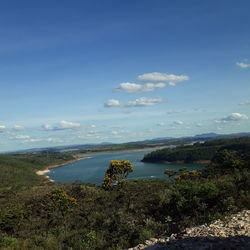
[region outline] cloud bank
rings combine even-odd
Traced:
[[[165,74],[167,73],[152,72],[154,73],[148,73],[140,75],[136,79],[141,82],[147,82],[143,84],[130,82],[126,82],[120,83],[118,87],[114,89],[120,91],[127,93],[136,93],[147,92],[152,91],[158,88],[163,88],[167,86],[175,86],[177,82],[182,82],[190,79],[189,78],[189,77],[185,75]]]

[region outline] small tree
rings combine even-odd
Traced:
[[[53,212],[56,216],[58,221],[62,220],[64,228],[64,232],[66,233],[67,229],[67,215],[69,215],[72,209],[76,204],[77,206],[77,200],[73,197],[70,196],[62,190],[54,190],[56,191],[51,192],[46,195],[48,199],[48,201],[47,205]]]
[[[117,160],[112,160],[105,174],[105,176],[103,181],[102,186],[105,190],[107,190],[111,189],[113,185],[118,185],[120,186],[124,184],[125,183],[125,179],[128,175],[129,173],[133,171],[132,165],[129,161],[125,160],[121,161]]]

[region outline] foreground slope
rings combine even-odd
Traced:
[[[209,224],[206,224],[191,228],[188,228],[181,232],[177,234],[172,234],[170,237],[157,239],[153,238],[145,242],[145,244],[141,244],[133,248],[128,249],[130,250],[140,250],[144,249],[151,250],[157,249],[158,250],[168,249],[169,250],[174,249],[199,250],[203,249],[216,250],[218,249],[223,250],[230,249],[245,250],[250,249],[250,210],[246,210],[237,213],[220,220],[216,220]]]

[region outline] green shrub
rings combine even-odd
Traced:
[[[16,238],[6,237],[2,237],[4,238],[0,238],[0,248],[13,247],[15,247],[17,245],[18,241]]]

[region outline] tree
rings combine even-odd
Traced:
[[[235,168],[240,168],[244,167],[244,162],[241,158],[237,153],[238,152],[233,152],[225,149],[225,150],[220,151],[216,154],[212,160],[212,162],[215,168],[217,168],[223,170]]]
[[[133,171],[132,165],[129,161],[125,160],[122,161],[118,160],[112,160],[105,174],[104,181],[103,179],[102,187],[106,190],[107,190],[111,189],[114,185],[122,186],[125,182],[125,178],[127,177],[129,173]]]

